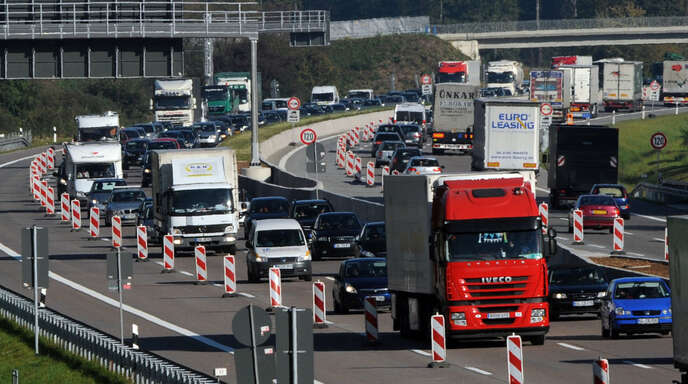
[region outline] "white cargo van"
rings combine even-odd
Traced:
[[[58,181],[58,196],[63,192],[68,192],[71,196],[79,199],[83,208],[87,206],[87,195],[90,191],[93,182],[99,179],[118,178],[124,178],[122,167],[122,155],[120,143],[90,143],[86,144],[65,144],[65,157],[57,173]]]
[[[288,110],[287,103],[289,99],[287,98],[269,98],[263,100],[261,106],[261,110],[266,111]]]
[[[311,102],[320,105],[328,105],[332,104],[339,103],[340,99],[336,86],[331,86],[317,86],[313,87],[311,97]]]
[[[394,117],[395,123],[412,123],[420,125],[422,127],[424,136],[426,133],[426,111],[424,106],[418,103],[403,103],[395,106]]]
[[[348,90],[347,95],[346,97],[350,99],[355,98],[359,98],[365,100],[373,99],[374,97],[374,91],[371,89],[351,89],[353,90]]]

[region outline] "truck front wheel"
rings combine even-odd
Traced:
[[[531,343],[533,345],[544,345],[545,339],[545,335],[538,335],[536,336],[532,336],[528,337],[528,339]]]

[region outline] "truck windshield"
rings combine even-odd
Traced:
[[[186,109],[190,108],[190,96],[155,96],[155,110]]]
[[[488,72],[488,76],[487,74],[488,79],[487,83],[510,83],[514,81],[514,76],[513,72]]]
[[[466,83],[466,76],[465,72],[446,73],[440,72],[437,76],[437,83]]]
[[[115,168],[113,163],[84,163],[80,164],[76,164],[76,178],[79,179],[104,178],[109,177],[107,178],[115,177]]]
[[[99,141],[111,139],[116,139],[117,135],[118,127],[110,126],[105,127],[79,128],[79,141],[83,142],[94,141]]]
[[[328,93],[313,93],[312,96],[311,101],[314,102],[329,102],[334,101],[334,94],[330,92]]]
[[[269,230],[259,231],[256,236],[256,247],[280,247],[301,246],[305,246],[305,240],[300,230],[296,229],[282,229],[280,230]]]
[[[249,102],[248,100],[247,89],[243,88],[235,88],[234,91],[241,104],[247,103]]]
[[[469,233],[451,233],[447,235],[446,246],[446,253],[449,261],[497,260],[512,259],[538,259],[542,258],[542,253],[540,247],[540,230],[529,230],[527,231],[495,232]]]
[[[203,97],[208,101],[223,101],[227,100],[228,96],[228,92],[229,91],[225,90],[211,89],[213,90],[204,90],[204,92]]]
[[[218,189],[189,190],[173,191],[173,207],[172,211],[173,215],[190,215],[219,214],[228,213],[233,211],[232,193],[232,189]]]

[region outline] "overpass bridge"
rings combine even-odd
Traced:
[[[486,23],[476,23],[445,25],[433,25],[428,28],[440,38],[449,42],[463,53],[473,58],[477,58],[481,49],[500,49],[589,46],[681,43],[688,43],[688,17],[636,17],[632,18],[541,20]]]

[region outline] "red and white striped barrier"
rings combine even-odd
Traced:
[[[583,244],[584,240],[583,214],[582,210],[577,209],[573,211],[573,217],[574,221],[573,226],[573,244]]]
[[[120,216],[113,216],[112,219],[112,247],[116,248],[120,248],[122,245],[122,225]]]
[[[55,214],[54,192],[53,188],[51,187],[47,187],[46,202],[46,214],[51,216]]]
[[[54,169],[54,151],[51,149],[53,148],[48,148],[47,155],[47,169]]]
[[[522,341],[520,336],[517,335],[507,336],[507,355],[508,377],[508,382],[511,384],[524,384],[523,356],[522,351]]]
[[[145,261],[148,259],[148,252],[147,231],[147,227],[142,225],[136,227],[137,241],[137,256],[138,260]]]
[[[374,162],[368,162],[367,165],[367,172],[366,183],[368,187],[373,187],[375,184],[375,166]]]
[[[223,257],[224,275],[224,292],[223,297],[230,297],[235,296],[237,291],[236,280],[235,257],[232,255],[227,255]]]
[[[322,281],[317,281],[313,283],[313,316],[314,326],[319,327],[326,327],[326,304],[325,285]]]
[[[396,169],[392,171],[391,174],[392,175],[396,176],[400,174],[398,170],[397,171]]]
[[[361,139],[359,131],[359,127],[355,127],[355,128],[353,131],[354,140],[357,146],[360,142],[360,138]]]
[[[360,180],[362,168],[362,161],[360,157],[359,156],[355,156],[355,168],[354,172]]]
[[[366,340],[368,344],[374,344],[378,342],[378,320],[377,313],[376,302],[375,298],[370,296],[366,296],[364,300],[365,326]]]
[[[71,220],[70,207],[70,197],[68,193],[64,192],[61,196],[61,221],[64,222],[68,222]]]
[[[445,319],[443,315],[438,314],[431,316],[431,338],[432,360],[431,367],[445,362],[446,358],[446,347],[445,324]],[[432,363],[436,363],[433,366]]]
[[[37,175],[33,177],[33,197],[35,201],[40,201],[41,197],[41,192],[40,194],[41,186],[40,177]]]
[[[347,154],[346,172],[346,176],[351,177],[354,175],[355,161],[355,156],[352,151],[348,151]]]
[[[271,267],[269,270],[269,277],[270,299],[270,307],[282,307],[281,279],[281,272],[279,268]]]
[[[593,380],[594,384],[610,384],[609,366],[608,360],[601,358],[593,361]]]
[[[613,249],[612,253],[617,254],[621,254],[625,252],[623,250],[624,246],[624,222],[623,218],[618,217],[614,220],[613,229]]]
[[[41,207],[46,207],[47,203],[47,193],[48,185],[47,180],[41,180],[40,183],[40,191],[41,197],[40,204],[41,202]]]
[[[375,128],[371,125],[369,129],[370,137],[371,135],[371,141],[374,137],[375,131]]]
[[[381,187],[383,191],[384,189],[384,177],[389,175],[390,173],[390,167],[388,166],[384,166],[382,167],[381,180]]]
[[[542,230],[542,234],[545,235],[547,234],[548,224],[548,204],[543,202],[539,206],[539,213],[541,218]]]
[[[91,208],[89,212],[89,234],[91,238],[97,238],[99,235],[99,222],[100,224],[99,215],[99,208],[97,207],[91,207]]]
[[[196,246],[194,251],[195,257],[196,272],[196,276],[197,282],[202,283],[207,282],[207,273],[206,250],[203,245]]]
[[[664,250],[664,252],[666,261],[669,261],[669,257],[668,238],[668,228],[665,228]]]
[[[336,167],[339,169],[343,169],[345,161],[344,160],[344,151],[342,147],[338,145],[336,155]]]
[[[72,230],[74,231],[78,231],[80,230],[82,226],[81,219],[81,210],[80,203],[78,199],[75,199],[71,201],[71,216]]]
[[[174,269],[174,262],[175,258],[174,253],[174,237],[171,235],[165,235],[163,238],[163,272],[172,272]]]
[[[43,175],[47,173],[47,165],[45,153],[41,153],[38,158],[39,160],[40,169],[41,175]]]

